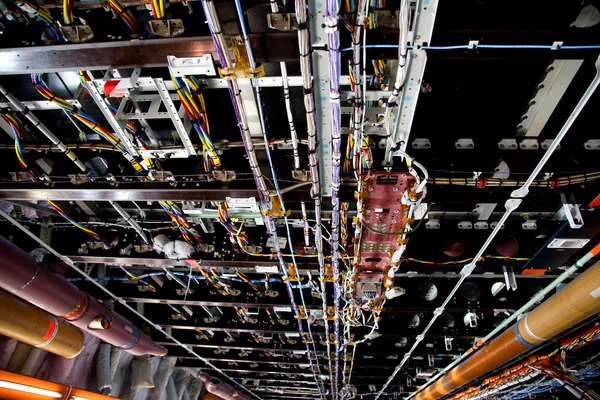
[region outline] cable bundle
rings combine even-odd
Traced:
[[[23,0],[13,0],[18,7],[27,13],[35,15],[37,18],[46,24],[48,32],[50,33],[53,38],[55,42],[60,42],[63,38],[62,34],[56,22],[52,16],[45,10],[41,9],[37,4],[33,4],[27,1]]]
[[[204,164],[205,171],[209,173],[212,167],[217,170],[221,168],[221,162],[219,157],[216,152],[215,147],[210,137],[208,120],[206,114],[206,109],[204,100],[199,82],[193,76],[175,77],[170,70],[173,83],[183,106],[190,120],[200,139],[203,148]]]
[[[109,249],[109,247],[102,237],[92,230],[84,226],[76,221],[71,217],[57,205],[53,201],[48,200],[49,205],[56,211],[65,219],[73,225],[78,228],[82,230],[92,237],[97,241],[100,242],[104,249]]]
[[[146,281],[140,277],[134,274],[125,267],[124,266],[120,266],[121,270],[126,273],[126,275],[135,280],[141,283],[149,288],[151,292],[156,292],[156,288],[151,284]]]
[[[340,215],[341,225],[341,245],[344,249],[346,245],[347,244],[348,232],[347,222],[348,214],[349,203],[347,202],[342,202],[341,205]]]
[[[73,23],[74,22],[73,9],[73,1],[75,0],[63,0],[63,20],[65,25],[69,25]]]
[[[234,307],[237,315],[240,322],[245,323],[247,323],[250,318],[248,309],[243,307]]]
[[[204,340],[209,340],[210,338],[210,336],[205,333],[200,329],[196,328],[195,330],[198,334],[196,336],[197,339]]]
[[[182,320],[184,320],[184,321],[188,319],[186,315],[183,311],[180,310],[176,307],[172,305],[167,303],[168,306],[179,315],[180,315]]]
[[[237,271],[237,275],[242,281],[246,283],[257,293],[261,294],[260,289],[253,283],[249,280],[245,274],[240,271]]]
[[[126,23],[129,29],[133,33],[135,33],[139,27],[140,24],[127,8],[124,6],[120,0],[108,0],[108,5],[116,14],[120,16],[122,20]]]
[[[376,89],[380,89],[382,85],[385,74],[386,64],[384,60],[372,60],[372,64],[374,69],[374,74],[371,79],[371,87]]]
[[[264,343],[264,337],[261,333],[257,332],[250,332],[251,335],[256,343]]]
[[[38,174],[32,169],[30,169],[24,158],[21,145],[21,138],[22,140],[19,124],[15,117],[10,114],[6,113],[7,114],[1,114],[3,119],[8,123],[12,130],[15,140],[14,144],[15,150],[19,163],[23,169],[27,171],[31,177],[32,182],[38,182]]]
[[[204,267],[198,266],[199,270],[206,279],[218,290],[220,294],[225,295],[229,295],[232,287],[229,283],[222,281],[214,269],[211,269],[209,273]]]
[[[134,120],[127,120],[126,126],[126,130],[135,138],[137,142],[139,147],[144,150],[149,150],[146,142],[139,132],[139,128]],[[105,98],[105,102],[111,113],[116,116],[118,111],[116,107],[115,107],[109,102],[108,98]]]
[[[171,218],[178,228],[180,232],[184,238],[189,244],[194,245],[202,242],[202,238],[198,232],[193,228],[187,220],[184,214],[177,204],[172,201],[160,201],[158,202]]]
[[[30,76],[36,90],[45,98],[58,106],[98,134],[110,143],[114,145],[123,155],[127,161],[129,161],[137,173],[143,172],[143,168],[135,158],[131,156],[122,142],[116,136],[93,119],[78,109],[72,104],[63,98],[51,91],[43,80],[42,75],[44,74],[35,73]],[[81,74],[79,78],[83,78]]]
[[[242,223],[239,228],[236,228],[234,224],[228,214],[228,207],[227,202],[220,202],[218,205],[219,220],[221,224],[227,231],[230,240],[234,246],[238,246],[243,249],[246,246],[250,244],[250,241],[245,233],[241,232],[244,226],[245,220]]]
[[[152,0],[151,6],[152,8],[152,14],[154,19],[163,19],[165,16],[166,0]]]

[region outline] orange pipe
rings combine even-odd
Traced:
[[[0,290],[0,325],[0,334],[10,337],[24,343],[37,347],[66,358],[76,357],[84,348],[84,336],[81,330],[75,327],[37,307]]]
[[[25,400],[38,399],[42,400],[56,398],[72,399],[74,397],[91,400],[115,400],[115,398],[60,384],[6,371],[0,370],[0,398],[5,399],[23,399]],[[25,389],[32,388],[45,390],[51,392],[57,393],[60,397],[53,396],[48,393],[48,395],[31,393],[25,390],[18,390],[5,388],[7,382],[19,385],[24,385]]]
[[[535,347],[588,318],[600,311],[600,261],[589,269],[512,326],[499,336],[487,343],[475,354],[449,371],[426,389],[415,396],[415,400],[435,400],[456,390],[474,380],[492,371],[528,350]]]

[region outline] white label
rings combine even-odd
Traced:
[[[255,266],[256,271],[262,273],[278,273],[279,271],[278,266]]]
[[[595,291],[590,292],[590,295],[595,298],[596,298],[600,297],[600,287],[599,287],[594,290]]]
[[[306,352],[307,351],[299,350],[294,350],[293,353],[296,354],[305,354]]]
[[[284,334],[288,337],[298,337],[300,336],[299,333],[293,332],[289,333]]]
[[[283,306],[275,306],[273,308],[275,312],[290,312],[292,311],[291,307]]]

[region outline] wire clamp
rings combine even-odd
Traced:
[[[303,306],[298,306],[297,314],[295,316],[296,319],[307,320],[308,318],[308,317],[305,310]]]
[[[289,263],[287,264],[288,270],[288,275],[289,276],[281,278],[285,281],[290,282],[300,282],[301,280],[298,275],[297,269],[293,263]]]
[[[478,45],[479,45],[479,41],[477,40],[470,40],[468,44],[468,49],[477,49]]]
[[[338,319],[337,315],[336,315],[334,306],[328,306],[327,309],[327,314],[322,318],[327,321],[333,321]]]

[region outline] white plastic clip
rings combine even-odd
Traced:
[[[552,45],[551,49],[554,50],[560,50],[564,43],[563,41],[555,41]]]
[[[468,44],[468,48],[471,49],[476,49],[479,43],[479,41],[477,40],[470,40]]]

